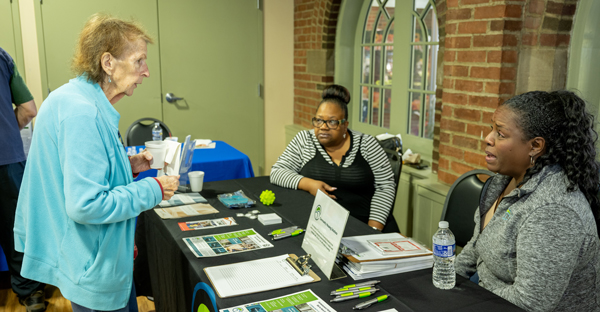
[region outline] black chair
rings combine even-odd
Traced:
[[[475,210],[479,205],[480,197],[484,182],[479,179],[478,175],[486,175],[491,176],[495,174],[490,171],[482,169],[477,169],[468,172],[459,177],[452,185],[446,197],[442,214],[441,221],[448,221],[450,229],[455,236],[456,246],[464,247],[472,237],[475,224],[473,220]]]
[[[396,185],[398,185],[401,172],[402,168],[402,152],[403,154],[402,145],[402,141],[397,137],[390,138],[379,141],[379,143],[384,150],[390,162],[394,176],[395,181]]]
[[[394,176],[394,180],[396,184],[396,193],[398,186],[402,168],[402,141],[397,137],[393,137],[387,139],[381,140],[377,140],[382,147],[385,152],[388,159],[392,168]],[[384,233],[397,232],[401,232],[394,217],[392,211],[389,215],[385,226],[383,230]],[[394,202],[391,209],[395,206],[396,197],[395,193]]]
[[[167,137],[171,137],[171,132],[167,125],[161,121],[157,119],[153,118],[141,118],[132,123],[127,130],[125,137],[125,146],[133,146],[144,145],[146,141],[152,141],[152,131],[155,121],[159,123],[162,129],[163,140]]]

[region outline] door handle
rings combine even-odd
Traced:
[[[181,97],[177,97],[172,93],[167,93],[166,96],[166,101],[169,103],[173,103],[180,100],[181,100],[185,99]]]

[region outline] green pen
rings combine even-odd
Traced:
[[[364,282],[361,283],[348,285],[344,286],[337,290],[349,289],[359,287],[367,287],[367,286],[371,287],[380,282],[379,280],[374,280],[370,281]]]
[[[299,227],[297,226],[292,226],[290,227],[284,228],[275,230],[268,234],[269,235],[275,235],[287,233],[291,232],[297,229]]]
[[[353,299],[362,298],[366,297],[371,296],[372,293],[370,292],[360,292],[362,293],[354,294],[350,293],[341,295],[335,298],[330,300],[330,302],[339,302],[348,300]]]
[[[296,236],[304,232],[304,230],[302,229],[298,229],[290,233],[275,234],[272,239],[273,240],[277,240],[288,237]]]
[[[347,288],[338,289],[331,292],[331,295],[340,295],[344,293],[351,292],[358,292],[367,291],[375,288],[370,286],[369,286],[366,286],[362,287],[356,287],[345,289]]]
[[[387,295],[383,295],[376,298],[371,299],[367,301],[358,304],[352,309],[359,310],[364,309],[372,305],[372,304],[386,300],[388,297]]]
[[[364,287],[362,288],[354,291],[350,290],[346,291],[335,291],[330,294],[336,296],[341,296],[349,294],[359,294],[364,292],[368,292],[373,293],[379,290],[378,288],[368,287]]]

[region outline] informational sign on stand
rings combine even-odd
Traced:
[[[328,196],[319,190],[316,195],[303,242],[302,247],[311,257],[317,265],[330,280],[347,276],[335,263],[336,258],[345,227],[349,216],[349,211],[344,208]]]

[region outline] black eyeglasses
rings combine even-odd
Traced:
[[[314,127],[320,128],[324,123],[326,123],[328,128],[334,130],[338,128],[340,124],[346,122],[346,120],[345,119],[339,120],[327,120],[319,119],[315,117],[312,118],[312,123]]]

